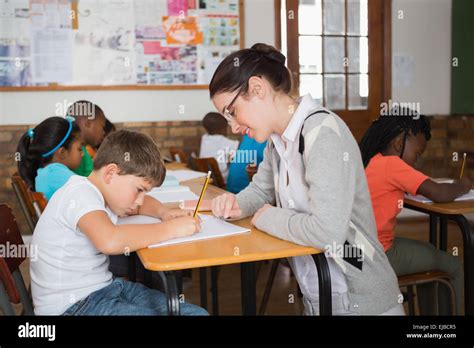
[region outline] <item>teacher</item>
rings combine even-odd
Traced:
[[[215,107],[229,123],[234,133],[246,134],[258,142],[268,141],[263,161],[249,186],[237,195],[227,193],[216,197],[212,202],[212,209],[215,216],[236,220],[253,215],[252,224],[259,229],[273,236],[298,244],[324,250],[327,254],[331,278],[333,315],[405,315],[396,277],[378,240],[372,207],[359,148],[347,125],[334,113],[319,106],[308,94],[297,100],[290,97],[291,81],[289,70],[285,66],[285,56],[271,46],[264,44],[256,44],[251,48],[235,52],[226,57],[217,68],[209,85],[210,96]],[[304,297],[305,315],[319,315],[318,276],[313,258],[309,255],[288,259]]]

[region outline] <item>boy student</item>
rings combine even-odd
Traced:
[[[93,160],[86,148],[86,146],[90,146],[91,148],[95,148],[103,141],[105,134],[106,117],[101,108],[97,105],[84,100],[74,102],[68,109],[67,115],[75,118],[77,124],[81,131],[82,140],[84,144],[83,151],[84,155],[80,165],[74,172],[79,175],[84,176],[88,176],[91,172],[93,168]]]
[[[421,172],[413,168],[425,150],[428,141],[431,137],[430,123],[428,117],[418,114],[414,115],[414,111],[403,107],[394,109],[387,115],[383,115],[373,122],[361,140],[360,147],[364,164],[376,222],[379,239],[395,272],[399,276],[407,274],[435,270],[440,270],[450,274],[456,295],[456,306],[457,314],[461,313],[462,280],[463,274],[461,264],[457,258],[443,251],[437,249],[431,244],[410,239],[395,237],[396,217],[402,209],[405,191],[413,195],[420,194],[427,197],[436,202],[449,202],[470,190],[471,182],[465,177],[452,183],[437,183]],[[434,315],[436,301],[432,284],[418,286],[418,297],[421,315]],[[440,300],[440,314],[450,314],[449,293],[444,286],[439,288]]]
[[[93,170],[89,177],[72,176],[64,186],[53,195],[36,226],[32,243],[38,247],[38,259],[30,265],[33,298],[36,315],[162,315],[167,313],[167,299],[163,293],[148,288],[140,284],[113,277],[109,270],[109,255],[122,254],[127,251],[131,252],[165,240],[192,235],[200,230],[200,220],[192,217],[192,211],[165,208],[161,203],[144,194],[153,187],[161,184],[165,175],[165,169],[158,147],[149,136],[136,132],[122,130],[110,134],[104,141],[97,153]],[[158,224],[132,225],[116,225],[118,216],[142,214],[161,218],[163,222]],[[206,311],[194,305],[181,303],[181,315],[207,315]]]
[[[203,119],[203,125],[207,132],[207,134],[202,135],[200,150],[200,157],[212,157],[216,158],[219,168],[224,179],[224,181],[227,181],[229,171],[228,167],[229,155],[234,154],[239,145],[239,141],[230,139],[226,137],[228,128],[227,123],[217,112],[209,112]]]

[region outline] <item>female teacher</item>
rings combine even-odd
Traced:
[[[285,57],[273,47],[263,44],[255,44],[252,48],[240,50],[226,57],[217,68],[209,86],[211,99],[216,108],[228,121],[234,133],[246,134],[260,143],[268,140],[263,160],[251,184],[237,195],[224,194],[212,200],[212,210],[216,216],[235,220],[253,215],[252,224],[261,230],[276,237],[299,244],[325,250],[328,260],[331,278],[333,315],[404,315],[397,279],[378,240],[372,207],[358,145],[344,122],[334,113],[317,105],[310,95],[306,95],[297,100],[290,97],[291,81],[289,72],[285,65]],[[309,256],[299,256],[289,260],[304,297],[305,315],[319,315],[318,277],[313,258]]]

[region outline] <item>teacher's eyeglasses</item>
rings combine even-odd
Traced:
[[[223,117],[227,120],[228,124],[230,124],[235,121],[235,118],[233,105],[239,96],[242,90],[243,89],[239,89],[239,91],[230,103],[230,104],[225,107],[224,108],[222,114]]]

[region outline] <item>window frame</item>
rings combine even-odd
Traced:
[[[369,49],[369,64],[368,68],[369,80],[369,92],[367,110],[347,110],[347,101],[349,97],[347,94],[348,84],[346,80],[346,109],[338,110],[331,110],[337,113],[347,124],[358,141],[373,119],[377,118],[380,112],[380,105],[384,100],[388,101],[391,97],[391,16],[392,0],[368,0],[368,27]],[[281,30],[282,26],[280,14],[282,2],[285,1],[287,14],[286,18],[287,38],[286,42],[287,52],[287,65],[291,72],[294,83],[298,87],[300,78],[299,67],[299,46],[298,13],[299,0],[274,0],[275,12],[275,39],[276,47],[281,50],[282,46],[282,39]],[[288,17],[292,10],[292,20]]]

